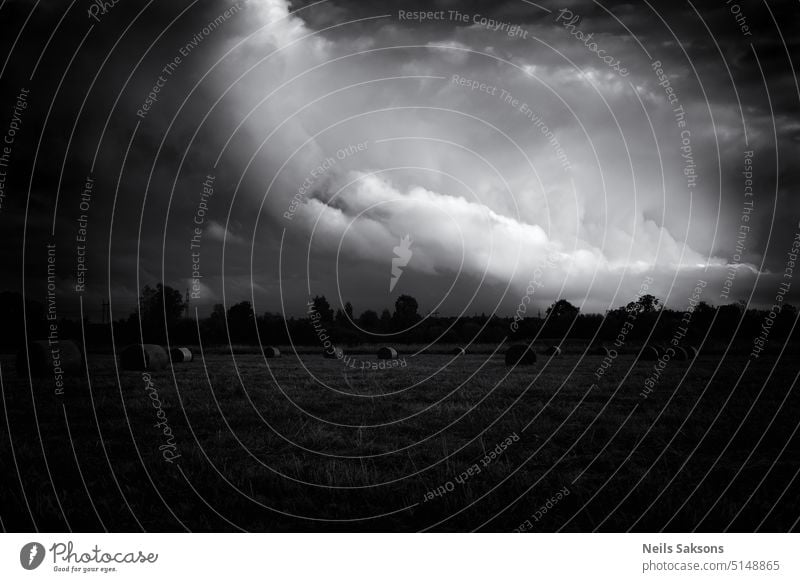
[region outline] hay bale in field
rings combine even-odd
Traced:
[[[38,377],[48,376],[60,369],[63,375],[80,375],[83,370],[84,359],[81,350],[74,342],[66,340],[57,342],[51,346],[47,340],[36,340],[28,343],[27,355],[24,347],[17,352],[16,367],[19,376],[26,376],[28,372],[28,357],[30,361],[30,370],[31,376]]]
[[[381,347],[377,352],[377,359],[397,359],[398,353],[396,349],[389,347]]]
[[[688,353],[683,347],[679,346],[675,346],[673,349],[672,359],[678,361],[687,361],[689,358]]]
[[[562,352],[560,347],[556,346],[550,346],[545,350],[544,350],[543,354],[548,356],[551,357],[556,357],[561,356]]]
[[[120,365],[125,370],[145,370],[149,371],[162,369],[167,365],[169,361],[167,353],[161,346],[153,344],[132,344],[123,349],[120,353]]]
[[[334,346],[329,350],[327,349],[323,350],[323,354],[324,358],[329,359],[341,359],[343,356],[343,350]]]
[[[657,360],[660,356],[660,352],[655,346],[651,345],[646,345],[642,350],[639,356],[639,360],[646,361],[653,361]]]
[[[589,349],[589,355],[596,355],[604,357],[610,357],[611,353],[609,349],[604,346],[597,345]]]
[[[507,366],[520,365],[533,365],[536,361],[536,355],[532,348],[525,345],[511,345],[505,354],[505,363]]]
[[[281,354],[278,348],[271,346],[265,346],[263,350],[264,357],[269,358],[275,358],[280,357]]]
[[[170,350],[170,356],[173,363],[178,363],[191,362],[193,359],[193,355],[190,349],[185,347],[177,347]]]
[[[455,347],[451,352],[452,355],[457,356],[465,355],[466,353],[465,349],[461,347]]]
[[[697,350],[691,346],[681,346],[674,349],[676,353],[674,359],[682,361],[689,361],[694,360],[697,356]]]

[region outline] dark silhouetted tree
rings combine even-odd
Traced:
[[[359,319],[359,323],[360,327],[366,330],[373,331],[378,329],[380,320],[378,314],[374,311],[370,310],[366,310],[360,315]]]
[[[314,311],[318,313],[322,321],[329,322],[333,320],[334,314],[327,299],[323,296],[315,296],[313,299],[313,307]]]
[[[250,301],[243,301],[233,305],[229,308],[227,313],[228,325],[231,341],[236,342],[250,343],[256,341],[255,316]]]
[[[628,303],[626,307],[629,312],[635,311],[639,313],[654,313],[660,308],[661,304],[660,300],[651,294],[643,294],[637,301]]]
[[[185,308],[183,296],[180,292],[168,286],[163,286],[160,282],[154,289],[147,285],[142,290],[140,301],[141,316],[143,321],[155,318],[165,320],[169,323],[173,322],[179,319],[184,312]]]
[[[392,319],[392,315],[388,309],[384,309],[381,314],[380,321],[381,328],[388,331],[391,327]]]
[[[142,330],[145,341],[160,343],[166,343],[166,329],[171,329],[181,318],[185,310],[183,295],[177,290],[159,283],[155,288],[146,285],[142,290],[139,300]]]
[[[42,304],[29,299],[25,304],[27,310],[23,312],[23,299],[21,294],[13,292],[0,292],[0,328],[3,332],[0,336],[0,346],[15,349],[23,343],[26,325],[23,316],[24,312],[27,320],[27,329],[29,336],[35,339],[46,336],[48,327],[45,317],[45,310]]]
[[[576,317],[580,312],[579,308],[573,305],[568,300],[560,299],[547,308],[546,315],[552,318],[562,319],[571,319]]]
[[[348,322],[346,317],[344,313],[341,309],[337,309],[336,312],[335,317],[335,321],[337,325],[341,326],[345,326]]]
[[[366,310],[360,315],[359,319],[359,323],[364,324],[376,323],[380,320],[378,314],[374,311],[370,310]]]
[[[393,320],[401,327],[406,327],[420,320],[420,317],[418,313],[418,303],[416,299],[409,295],[404,294],[399,296],[395,302],[395,310]]]
[[[215,304],[211,314],[200,322],[201,333],[204,343],[220,343],[226,341],[225,322],[226,313],[223,304]]]

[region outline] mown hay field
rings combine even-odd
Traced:
[[[800,514],[798,468],[796,360],[769,358],[748,363],[741,357],[700,356],[692,362],[670,361],[653,383],[653,362],[636,362],[634,355],[619,355],[597,379],[602,356],[540,357],[535,365],[508,369],[501,354],[403,354],[380,370],[368,349],[345,362],[310,353],[297,355],[282,347],[280,358],[218,352],[157,372],[124,372],[115,368],[113,356],[88,354],[90,377],[67,379],[64,398],[55,396],[50,381],[33,379],[33,386],[13,374],[13,358],[3,356],[2,466],[5,528],[13,530],[39,530],[256,531],[525,531],[788,530]],[[642,396],[649,377],[651,391]]]

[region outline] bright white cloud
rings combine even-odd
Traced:
[[[634,74],[625,79],[595,65],[580,47],[567,47],[570,58],[585,60],[582,74],[540,46],[513,61],[520,67],[464,51],[471,46],[482,51],[491,35],[485,30],[460,29],[450,36],[418,43],[430,48],[377,51],[336,61],[345,55],[374,48],[360,36],[299,39],[311,32],[280,0],[259,0],[254,14],[267,25],[259,39],[281,49],[255,70],[235,92],[254,144],[275,132],[264,148],[263,183],[271,180],[277,167],[284,165],[266,205],[266,213],[278,223],[309,236],[314,227],[314,261],[325,262],[343,239],[342,252],[367,263],[384,264],[387,249],[408,233],[415,239],[415,257],[409,268],[431,275],[459,270],[474,278],[525,289],[531,272],[551,257],[545,281],[554,292],[566,284],[573,294],[590,294],[595,301],[610,300],[625,271],[636,275],[654,269],[686,281],[695,278],[698,265],[711,264],[717,273],[725,263],[698,250],[711,243],[708,228],[697,228],[712,219],[710,205],[697,204],[688,228],[686,189],[679,179],[673,120],[661,111],[648,119],[627,81],[642,89],[652,84]],[[280,220],[292,198],[316,165],[346,144],[369,140],[368,151],[338,161],[315,180],[296,218],[290,223]],[[570,159],[569,173],[558,165],[552,140],[502,92],[527,105],[539,115]],[[497,88],[494,93],[455,86],[449,79],[456,73]],[[662,106],[660,94],[640,91],[645,105],[654,111]],[[493,38],[493,54],[508,54],[511,39]],[[266,54],[258,42],[244,51],[252,62]],[[373,80],[400,75],[434,75],[442,79]],[[374,173],[399,166],[422,166],[427,171]],[[285,88],[250,112],[269,91],[296,77]],[[378,114],[362,115],[367,110],[394,108]],[[462,187],[453,187],[454,180],[472,189],[476,198]],[[403,44],[399,31],[393,28],[393,41]],[[334,200],[332,192],[353,180]],[[319,103],[300,112],[303,105],[317,99]],[[659,131],[656,140],[651,133],[650,121]],[[656,144],[671,144],[660,152]],[[381,143],[386,137],[403,140]]]

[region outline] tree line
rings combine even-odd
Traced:
[[[140,342],[161,343],[195,345],[199,344],[198,329],[204,345],[237,344],[294,345],[313,346],[320,342],[311,320],[312,312],[335,343],[345,346],[385,341],[374,334],[390,334],[389,343],[425,343],[437,341],[444,344],[495,343],[504,340],[521,341],[539,338],[553,341],[580,340],[613,341],[625,326],[626,341],[667,341],[680,328],[687,344],[710,340],[728,342],[755,339],[770,313],[764,310],[746,309],[742,302],[716,306],[701,301],[689,312],[667,309],[654,295],[644,295],[626,305],[602,314],[582,313],[578,307],[563,298],[554,302],[541,317],[501,317],[496,315],[442,316],[436,313],[423,317],[416,299],[409,295],[398,296],[393,308],[380,311],[366,310],[357,315],[349,301],[341,308],[334,309],[323,295],[313,297],[306,316],[285,318],[277,313],[265,312],[258,315],[249,301],[241,301],[226,308],[221,304],[215,305],[210,315],[197,321],[188,310],[183,295],[177,290],[159,283],[156,287],[144,286],[139,298],[138,309],[114,322],[114,341],[119,345]],[[23,336],[22,299],[19,294],[4,292],[0,294],[0,316],[5,332],[0,340],[4,349],[18,349]],[[95,346],[111,346],[110,326],[61,318],[59,322],[59,336],[64,339],[81,340],[81,328],[85,329],[87,344]],[[798,332],[794,326],[798,310],[786,303],[771,323],[770,341],[798,340]],[[30,300],[26,305],[29,339],[45,338],[48,324],[42,305]]]

